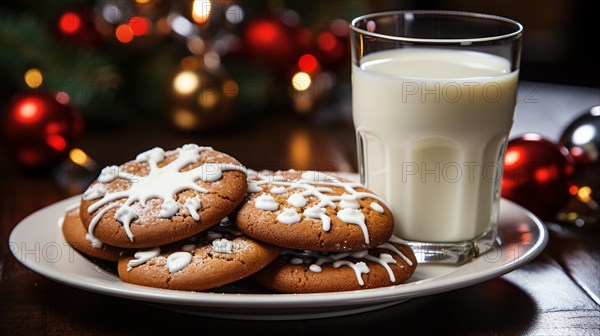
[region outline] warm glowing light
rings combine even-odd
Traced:
[[[72,34],[76,32],[80,29],[81,25],[81,20],[80,16],[76,13],[72,12],[66,12],[60,17],[59,22],[59,29],[66,34]]]
[[[558,175],[558,170],[555,166],[552,166],[548,167],[541,167],[537,168],[534,172],[534,179],[539,183],[546,183],[551,181],[555,179]]]
[[[69,153],[69,158],[75,163],[81,166],[85,166],[89,165],[89,160],[90,160],[87,154],[82,150],[78,148],[73,148]]]
[[[180,128],[185,130],[189,130],[193,129],[197,126],[198,122],[197,116],[188,110],[184,109],[179,110],[175,111],[173,116],[175,124]]]
[[[585,203],[589,202],[591,199],[591,195],[592,191],[590,187],[586,186],[579,188],[577,195],[578,199]]]
[[[238,95],[239,91],[239,87],[236,81],[234,80],[228,79],[230,80],[226,80],[223,84],[223,92],[226,97],[232,98]]]
[[[337,46],[338,41],[337,43],[336,37],[331,33],[329,32],[325,32],[318,36],[317,43],[320,48],[325,51],[333,51]]]
[[[137,0],[135,1],[139,4],[145,4],[149,3],[150,0]]]
[[[126,24],[122,24],[117,27],[117,28],[115,32],[116,38],[122,43],[127,43],[131,42],[134,37],[134,34],[130,26]]]
[[[41,103],[33,98],[29,98],[22,101],[16,110],[16,116],[17,120],[23,123],[31,123],[37,121],[41,117],[42,113],[42,107]]]
[[[141,17],[135,16],[131,18],[129,22],[129,26],[134,36],[141,36],[146,34],[149,32],[150,24],[149,20],[146,20],[148,19]]]
[[[271,46],[277,43],[280,38],[281,32],[279,28],[275,23],[268,21],[261,21],[255,23],[249,27],[247,33],[250,39],[250,43],[258,48],[267,47]]]
[[[195,22],[200,23],[205,23],[209,18],[212,7],[211,0],[194,0],[192,8],[192,17]]]
[[[176,76],[173,81],[173,86],[176,92],[180,94],[185,95],[189,94],[195,91],[198,87],[200,83],[200,79],[196,73],[189,71],[183,71]]]
[[[583,145],[591,141],[596,135],[596,131],[593,125],[583,125],[579,127],[573,132],[572,138],[573,144],[578,145]]]
[[[296,131],[291,135],[288,149],[289,157],[290,161],[296,169],[306,169],[310,164],[314,153],[311,153],[311,136],[304,131]]]
[[[53,135],[49,135],[46,139],[46,143],[51,147],[58,151],[61,151],[65,149],[67,145],[66,140],[61,135],[55,134],[51,134]]]
[[[292,81],[292,85],[295,90],[300,91],[304,91],[308,89],[310,87],[311,83],[311,79],[309,75],[307,73],[303,72],[298,72],[293,76]]]
[[[204,90],[206,91],[202,91],[202,92],[198,98],[198,102],[200,106],[204,108],[209,109],[215,106],[217,103],[219,99],[216,92],[212,90]]]
[[[309,54],[304,54],[306,55],[301,56],[298,62],[299,69],[305,72],[312,72],[316,69],[318,65],[318,61],[317,60],[313,55]]]
[[[62,91],[56,93],[55,98],[57,102],[64,105],[68,104],[70,101],[70,97],[66,92]]]
[[[24,78],[26,85],[31,88],[38,88],[43,82],[43,78],[42,74],[39,69],[33,68],[32,68],[25,73]]]
[[[203,56],[204,63],[206,67],[211,69],[215,69],[219,68],[220,64],[220,57],[217,53],[213,51],[209,51]]]
[[[197,57],[193,56],[188,56],[184,58],[180,61],[180,65],[182,69],[187,70],[196,70],[200,65],[199,61],[198,61]]]
[[[509,167],[515,165],[521,158],[521,151],[517,149],[510,149],[506,152],[504,160],[504,164]]]
[[[573,185],[569,187],[569,193],[572,195],[576,195],[578,191],[578,187],[574,185]]]

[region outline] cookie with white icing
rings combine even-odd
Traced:
[[[249,276],[262,269],[278,257],[282,249],[252,239],[245,236],[240,232],[231,232],[215,231],[211,228],[207,232],[186,240],[162,248],[158,247],[137,251],[133,254],[122,257],[118,264],[118,272],[121,279],[126,282],[146,286],[169,289],[193,291],[201,291],[225,285]]]
[[[123,249],[104,244],[97,239],[93,239],[88,233],[79,216],[79,208],[75,207],[67,211],[62,222],[62,232],[65,239],[74,249],[87,256],[107,261],[115,262],[119,260],[120,254],[123,250]]]
[[[212,226],[231,213],[243,199],[246,193],[246,170],[237,160],[226,154],[216,151],[211,148],[189,144],[168,152],[160,148],[154,148],[138,155],[136,159],[119,166],[112,166],[104,168],[97,180],[93,182],[83,195],[80,208],[82,220],[91,236],[110,245],[126,248],[142,248],[162,245],[181,240],[194,235]]]
[[[318,253],[307,251],[300,251],[284,250],[281,256],[269,266],[257,273],[253,277],[260,285],[275,291],[285,293],[315,293],[344,291],[383,287],[401,284],[413,274],[417,265],[416,259],[410,247],[393,236],[389,241],[373,249],[358,252],[338,253]]]
[[[248,187],[248,196],[235,215],[235,221],[240,231],[253,238],[275,245],[290,249],[330,252],[344,252],[359,251],[376,247],[389,239],[393,231],[393,215],[383,200],[360,184],[339,178],[335,174],[310,171],[300,172],[291,170],[282,172],[249,172]]]

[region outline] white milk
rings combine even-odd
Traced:
[[[506,140],[512,124],[515,104],[518,72],[510,72],[510,64],[506,59],[478,52],[436,49],[412,48],[378,52],[362,57],[360,68],[353,65],[353,118],[358,134],[359,146],[363,146],[364,170],[367,186],[390,202],[395,218],[395,235],[408,240],[438,242],[453,242],[472,239],[489,229],[497,220],[503,157]]]

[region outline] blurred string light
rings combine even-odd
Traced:
[[[167,17],[171,27],[174,32],[181,36],[191,38],[194,34],[194,27],[192,23],[184,17],[178,14],[172,13]]]
[[[308,73],[312,72],[316,70],[318,66],[318,62],[314,55],[308,54],[304,54],[306,55],[301,56],[298,61],[298,67],[303,71]]]
[[[89,169],[93,169],[97,166],[95,161],[81,149],[79,148],[73,148],[69,153],[69,159],[74,163],[82,167]]]
[[[116,24],[120,23],[123,16],[121,10],[118,6],[113,3],[107,3],[103,6],[102,7],[101,12],[103,19],[112,24]]]
[[[212,8],[212,4],[210,0],[194,0],[192,7],[192,19],[197,23],[201,24],[206,23],[209,19],[211,12]]]
[[[193,93],[197,89],[200,84],[200,79],[197,73],[190,71],[183,71],[176,75],[173,81],[173,87],[176,92],[182,95],[187,95]]]
[[[308,73],[304,72],[300,71],[302,72],[297,72],[292,78],[292,87],[297,91],[303,91],[307,90],[310,86],[312,81],[310,76]]]
[[[69,11],[65,13],[60,17],[59,22],[59,27],[62,32],[66,34],[73,34],[77,32],[81,27],[81,17],[77,13]]]
[[[243,10],[239,5],[235,4],[233,4],[227,8],[225,13],[225,17],[227,21],[228,22],[235,25],[240,23],[243,21],[245,14]]]
[[[115,31],[115,35],[118,41],[122,43],[128,43],[132,41],[134,37],[134,34],[131,28],[128,24],[120,24]]]
[[[27,86],[31,88],[38,88],[43,82],[43,78],[42,74],[40,70],[36,68],[32,68],[27,71],[26,72],[24,76],[24,80]]]
[[[131,18],[129,22],[129,26],[134,36],[142,36],[148,34],[152,29],[152,23],[147,19],[142,17],[136,16],[135,16]]]

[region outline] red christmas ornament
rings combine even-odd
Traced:
[[[8,151],[20,165],[29,168],[39,168],[56,163],[64,158],[83,133],[83,121],[80,114],[65,98],[66,93],[61,92],[55,96],[48,93],[40,94],[16,95],[4,116],[2,126],[2,132],[5,136]]]
[[[567,149],[547,140],[536,134],[527,134],[509,142],[504,160],[504,171],[502,189],[502,196],[527,208],[544,220],[551,219],[565,205],[569,195],[570,178],[574,168],[574,162]]]

